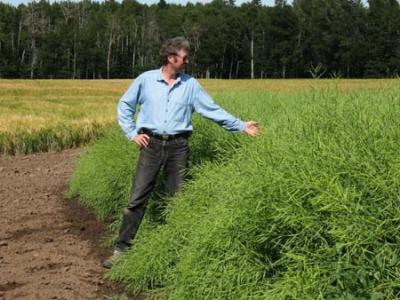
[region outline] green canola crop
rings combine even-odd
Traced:
[[[191,172],[183,190],[171,199],[165,199],[158,188],[150,203],[145,222],[134,242],[134,247],[106,276],[111,279],[125,283],[134,292],[146,292],[149,298],[166,299],[400,299],[400,264],[399,255],[400,203],[399,199],[400,185],[400,88],[395,85],[388,88],[341,91],[335,88],[315,89],[293,93],[243,92],[220,93],[215,96],[216,101],[241,118],[258,120],[262,127],[262,135],[255,140],[243,135],[228,133],[208,121],[196,117],[194,121],[195,132],[191,140]],[[76,197],[95,210],[101,220],[111,215],[115,221],[110,227],[115,238],[121,210],[127,202],[138,149],[126,140],[118,128],[113,128],[105,137],[94,143],[81,158],[71,181],[69,197]]]

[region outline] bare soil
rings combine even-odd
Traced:
[[[112,249],[103,247],[101,241],[106,231],[105,225],[97,221],[93,213],[81,206],[74,200],[68,200],[65,195],[74,164],[80,153],[81,149],[72,149],[56,153],[42,153],[24,156],[0,156],[0,299],[111,299],[113,295],[120,294],[124,291],[122,287],[102,279],[105,271],[100,263],[111,254]],[[142,298],[129,295],[129,299],[144,299]]]

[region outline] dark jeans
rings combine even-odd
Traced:
[[[155,186],[157,175],[162,167],[165,174],[165,189],[168,196],[174,195],[181,187],[188,165],[188,156],[189,152],[188,141],[187,137],[180,137],[167,141],[162,140],[154,137],[151,137],[147,148],[141,148],[133,184],[131,196],[128,206],[124,210],[118,240],[116,244],[116,249],[123,250],[131,246],[130,240],[134,238],[142,220],[145,210],[147,202]]]

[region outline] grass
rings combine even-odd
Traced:
[[[149,298],[168,299],[400,299],[400,275],[399,246],[400,212],[399,197],[400,161],[398,154],[400,135],[400,105],[399,80],[244,80],[230,81],[210,80],[201,82],[222,106],[240,118],[258,120],[264,130],[257,140],[243,135],[227,133],[217,126],[196,116],[194,120],[195,133],[191,139],[190,175],[182,191],[170,200],[163,196],[162,187],[158,186],[131,252],[107,274],[108,278],[125,283],[130,290],[147,293]],[[129,84],[130,80],[90,81],[76,81],[62,80],[46,81],[0,80],[0,152],[4,154],[29,153],[39,151],[58,150],[90,143],[79,160],[70,183],[69,195],[95,210],[99,219],[111,218],[111,240],[116,237],[122,210],[128,200],[138,149],[134,144],[127,141],[116,124],[116,103]]]
[[[149,298],[174,299],[398,299],[400,295],[399,229],[400,225],[400,160],[398,156],[400,128],[400,103],[398,82],[392,81],[384,87],[359,90],[342,88],[346,82],[334,81],[325,88],[312,88],[294,92],[248,91],[232,91],[217,94],[216,99],[229,111],[245,119],[256,119],[262,124],[263,134],[254,140],[246,136],[227,133],[210,122],[195,118],[195,133],[191,142],[191,176],[180,193],[167,201],[161,210],[150,210],[134,244],[133,250],[108,273],[107,277],[124,283],[133,291],[147,293]],[[137,150],[117,130],[95,143],[81,159],[71,182],[71,194],[97,209],[100,217],[112,216],[115,221],[112,227],[115,236],[122,207],[127,203]],[[155,195],[151,200],[152,206],[159,200]]]
[[[130,84],[132,80],[0,80],[0,154],[23,154],[41,151],[61,150],[86,144],[92,139],[102,136],[106,128],[116,123],[116,103]],[[338,90],[350,90],[359,88],[372,89],[394,86],[397,81],[393,80],[270,80],[237,80],[233,81],[221,80],[201,80],[201,82],[212,95],[223,95],[226,91],[243,93],[248,91],[289,93],[293,93],[300,90],[320,89],[336,86]]]

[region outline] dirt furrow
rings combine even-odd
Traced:
[[[92,213],[74,201],[67,200],[64,195],[73,169],[74,162],[78,156],[81,149],[73,149],[55,153],[43,153],[24,156],[16,156],[0,157],[0,299],[105,299],[120,289],[116,286],[103,280],[104,270],[101,265],[101,261],[112,251],[101,246],[101,240],[105,231],[104,225],[97,221]]]

